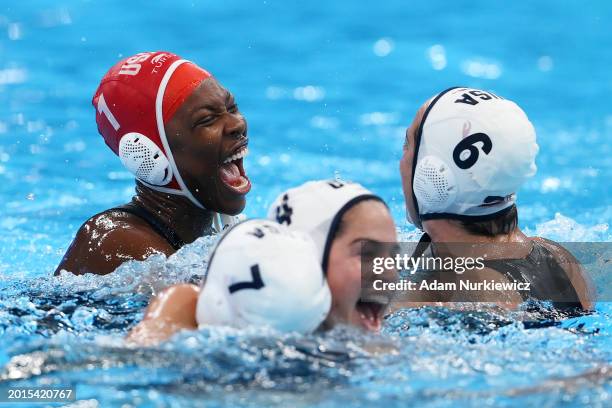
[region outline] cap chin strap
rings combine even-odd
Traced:
[[[416,246],[411,256],[413,258],[417,258],[421,256],[427,249],[430,246],[431,242],[431,238],[428,233],[425,232],[421,237]]]
[[[419,209],[418,201],[414,190],[415,178],[415,174],[417,170],[419,149],[424,125],[427,117],[432,108],[439,99],[448,92],[458,87],[452,87],[447,89],[439,94],[432,100],[427,108],[419,125],[415,139],[415,150],[413,158],[412,179],[412,197],[416,216],[414,220],[410,216],[409,219],[419,229],[423,230],[422,222]],[[424,232],[414,250],[412,257],[420,257],[427,249],[431,243],[431,238],[428,233]]]
[[[234,216],[217,212],[213,212],[212,224],[213,232],[217,233],[223,231],[229,227],[241,221],[247,219],[242,215]],[[140,179],[138,180],[145,185],[153,190],[169,194],[189,197],[184,194],[183,191],[175,189],[152,185]],[[200,204],[196,201],[189,200],[201,209],[208,210]]]
[[[438,101],[441,98],[448,92],[459,87],[452,87],[447,89],[436,96],[430,103],[423,115],[415,136],[415,149],[413,157],[412,176],[412,195],[413,203],[416,215],[415,219],[409,219],[416,227],[422,230],[422,223],[417,196],[415,192],[415,176],[417,173],[417,165],[420,163],[418,157],[422,134],[425,122],[432,108]],[[423,170],[420,167],[419,170]]]
[[[193,204],[202,209],[206,208],[194,197],[185,184],[177,167],[171,150],[166,136],[165,127],[163,121],[163,117],[162,104],[165,91],[169,81],[173,74],[180,65],[189,61],[181,59],[172,63],[165,73],[158,89],[155,105],[157,126],[159,135],[173,173],[181,190],[170,189],[156,186],[154,188],[159,190],[159,191],[182,195],[188,198]]]
[[[195,198],[184,182],[175,161],[167,139],[163,118],[163,113],[162,106],[164,94],[169,81],[173,74],[180,65],[190,61],[181,59],[172,63],[165,73],[157,92],[155,104],[156,121],[159,135],[162,144],[172,172],[178,183],[180,190],[150,184],[141,180],[145,185],[154,190],[165,193],[184,196],[193,204],[200,209],[207,210],[203,204]],[[216,232],[221,232],[228,226],[237,223],[237,217],[235,217],[215,212],[213,216],[213,227]]]
[[[459,87],[454,87],[445,90],[432,99],[424,113],[415,136],[415,147],[412,170],[412,196],[415,213],[415,220],[411,216],[406,217],[418,228],[423,230],[422,221],[437,219],[447,219],[465,221],[484,221],[493,219],[509,211],[515,204],[515,193],[503,197],[492,196],[484,199],[485,204],[466,204],[465,202],[458,206],[455,205],[459,190],[457,175],[453,172],[453,166],[449,166],[442,158],[423,150],[424,157],[419,157],[419,153],[422,146],[424,126],[434,106],[451,91]]]

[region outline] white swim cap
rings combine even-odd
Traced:
[[[384,203],[382,199],[359,184],[336,180],[321,180],[307,182],[300,186],[288,190],[278,196],[269,209],[268,218],[288,226],[292,230],[305,231],[312,237],[319,250],[319,254],[324,273],[327,273],[327,268],[329,253],[333,239],[342,217],[348,210],[361,201],[368,199],[374,199]]]
[[[421,220],[436,219],[457,219],[469,221],[479,221],[494,218],[511,209],[516,200],[516,191],[527,179],[536,173],[535,159],[538,149],[534,127],[521,108],[513,102],[486,91],[468,88],[452,88],[437,95],[426,110],[416,135],[413,168],[413,200],[420,220],[410,220],[420,228]]]
[[[307,332],[315,330],[327,316],[331,305],[331,294],[319,263],[316,248],[311,238],[302,233],[291,231],[284,226],[268,220],[251,219],[231,227],[220,240],[211,255],[205,280],[197,303],[196,318],[199,325],[227,325],[237,327],[252,325],[270,326],[280,331],[290,331]]]

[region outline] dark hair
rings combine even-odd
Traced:
[[[388,208],[388,207],[382,198],[372,194],[364,194],[353,198],[350,200],[337,212],[332,220],[326,241],[324,249],[322,266],[325,274],[327,274],[327,269],[332,242],[340,235],[344,232],[343,217],[346,212],[353,207],[363,201],[372,200],[380,202]]]
[[[476,235],[496,236],[497,235],[509,234],[515,230],[518,224],[518,215],[516,206],[514,204],[509,211],[506,211],[497,217],[490,220],[482,221],[460,221],[462,226],[469,232]]]
[[[376,201],[381,203],[388,209],[387,205],[381,198],[371,195],[363,196],[363,199],[359,200],[355,202],[351,205],[346,208],[339,217],[338,222],[332,230],[330,230],[330,237],[331,241],[337,238],[343,234],[346,227],[344,217],[345,214],[351,209],[365,201]]]

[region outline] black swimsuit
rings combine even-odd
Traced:
[[[107,212],[120,212],[132,214],[140,218],[146,222],[176,250],[180,249],[185,243],[178,235],[173,228],[160,222],[155,216],[145,209],[133,203],[129,203],[124,205],[107,210]]]
[[[542,300],[550,300],[556,309],[576,309],[582,307],[580,299],[565,270],[560,264],[551,251],[534,239],[532,249],[525,258],[515,259],[500,259],[484,261],[485,266],[498,272],[512,282],[523,283],[529,283],[530,291],[519,291],[524,301],[529,299]],[[429,256],[433,256],[429,247],[432,239],[425,233],[417,245],[412,256],[416,258],[428,250]],[[434,271],[421,271],[427,274]],[[424,279],[424,275],[420,275],[419,279]]]
[[[495,270],[511,281],[530,284],[530,291],[520,292],[524,300],[531,298],[543,300],[552,300],[554,308],[570,308],[581,307],[580,299],[565,270],[548,248],[536,241],[532,241],[533,247],[527,257],[519,259],[505,259],[484,261],[485,266]]]

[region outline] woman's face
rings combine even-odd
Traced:
[[[411,223],[418,218],[414,204],[412,184],[413,162],[414,158],[416,133],[420,125],[429,102],[428,101],[420,107],[415,116],[410,126],[406,131],[405,141],[403,149],[403,155],[400,161],[400,172],[405,200],[407,218]]]
[[[246,202],[245,196],[249,192],[251,185],[243,166],[243,159],[248,141],[246,121],[240,113],[232,95],[212,77],[203,81],[185,101],[166,125],[166,131],[172,153],[183,180],[191,192],[207,209],[228,214],[238,214],[244,209]]]
[[[338,323],[355,325],[370,331],[379,331],[387,304],[374,301],[359,301],[362,295],[361,274],[361,262],[362,244],[393,243],[397,241],[395,225],[387,208],[383,203],[375,200],[367,200],[356,205],[344,214],[339,231],[331,246],[327,273],[328,283],[332,293],[332,304],[330,312],[323,326],[331,327]],[[386,253],[373,254],[367,256],[390,256],[386,251],[381,251]],[[374,245],[368,245],[375,248],[380,246]],[[379,247],[388,249],[388,246]]]

